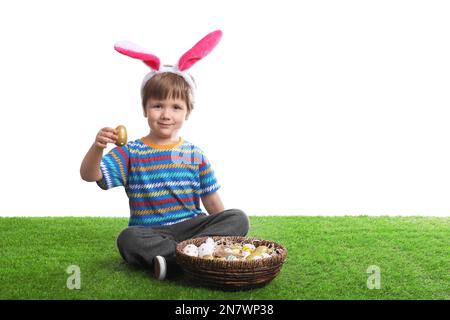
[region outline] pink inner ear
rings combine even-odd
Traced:
[[[160,66],[160,62],[159,58],[151,53],[145,49],[131,42],[127,41],[122,41],[117,43],[116,43],[114,47],[116,51],[129,57],[141,60],[147,65],[151,68],[155,70],[159,70]]]
[[[220,40],[222,36],[222,31],[218,30],[210,33],[203,38],[198,42],[189,50],[181,57],[178,63],[178,69],[181,71],[188,69],[197,62],[209,54],[213,50]]]

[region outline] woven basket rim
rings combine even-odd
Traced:
[[[282,265],[287,255],[287,249],[280,244],[270,240],[260,239],[255,237],[235,236],[204,236],[185,240],[177,244],[176,249],[176,253],[177,261],[183,266],[189,269],[194,270],[210,269],[213,270],[225,270],[229,272],[251,272],[252,269],[267,268],[269,267],[276,268]],[[231,240],[235,242],[247,242],[252,244],[256,242],[264,244],[271,244],[280,252],[278,255],[267,258],[255,260],[246,260],[228,261],[213,259],[209,260],[198,257],[189,256],[183,252],[184,247],[189,244],[194,244],[198,245],[210,237],[215,241],[224,239],[225,240]]]

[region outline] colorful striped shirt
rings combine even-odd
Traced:
[[[137,225],[144,226],[169,225],[193,218],[198,215],[206,215],[200,209],[200,196],[215,192],[220,188],[211,165],[201,149],[181,138],[179,142],[171,145],[156,145],[151,143],[146,137],[130,142],[123,146],[114,148],[102,158],[100,167],[103,177],[97,184],[105,190],[123,185],[129,199],[130,213],[129,226]]]

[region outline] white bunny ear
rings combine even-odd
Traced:
[[[120,41],[115,44],[114,47],[116,51],[132,58],[138,59],[143,61],[147,65],[154,70],[159,70],[160,66],[160,59],[147,50],[129,41]]]

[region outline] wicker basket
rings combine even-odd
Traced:
[[[197,246],[206,241],[207,237],[194,238],[179,243],[176,248],[176,256],[177,262],[186,273],[197,282],[208,286],[219,287],[223,289],[246,289],[260,287],[266,284],[272,280],[278,275],[287,255],[287,250],[282,246],[271,241],[261,240],[255,238],[232,236],[211,236],[216,241],[231,241],[235,243],[250,243],[256,246],[263,245],[273,247],[278,254],[268,258],[248,261],[246,260],[229,261],[219,260],[211,260],[190,256],[183,253],[184,247],[189,244],[193,244]]]

